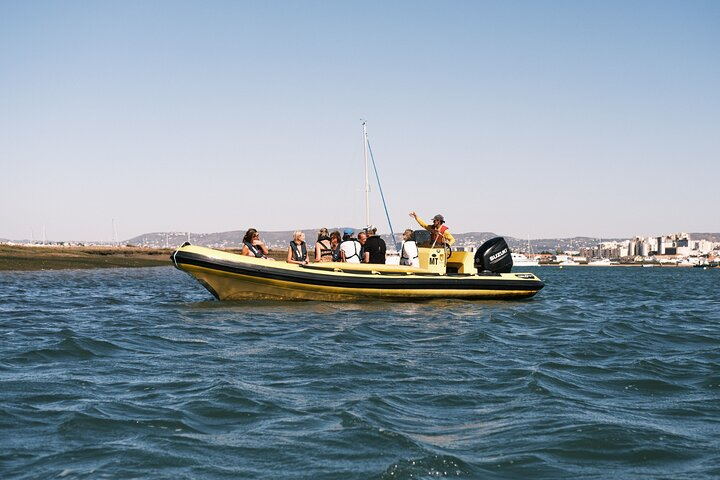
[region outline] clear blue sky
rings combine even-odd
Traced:
[[[44,226],[48,240],[112,240],[113,219],[120,240],[153,231],[214,232],[245,229],[280,230],[364,224],[362,137],[361,117],[366,120],[395,231],[412,226],[411,209],[427,219],[441,212],[453,232],[488,231],[524,238],[571,236],[625,237],[687,231],[720,231],[720,27],[720,2],[716,1],[438,1],[360,2],[0,1],[0,239],[40,239]],[[389,232],[377,191],[373,188],[371,220],[385,233]]]

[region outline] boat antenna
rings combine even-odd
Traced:
[[[399,251],[399,247],[396,240],[393,228],[391,222],[383,192],[379,176],[374,158],[367,134],[366,122],[363,120],[363,126],[365,141],[366,151],[369,152],[378,186],[381,197],[391,233],[391,237],[397,251]],[[369,191],[369,186],[368,186],[366,191]],[[370,225],[369,220],[367,225]],[[366,164],[367,166],[367,159]],[[367,169],[366,174],[367,176]],[[368,216],[369,219],[369,213]]]
[[[364,156],[365,176],[365,225],[370,225],[369,193],[370,189],[369,181],[368,164],[368,150],[369,146],[368,142],[366,122],[363,119],[362,123],[363,129],[363,152]]]

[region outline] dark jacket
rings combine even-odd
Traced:
[[[374,264],[385,264],[386,244],[384,240],[378,235],[369,236],[364,246],[364,251],[369,253],[369,263]]]

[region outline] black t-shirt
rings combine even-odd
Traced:
[[[368,237],[368,238],[364,246],[364,251],[369,253],[369,263],[374,264],[385,264],[386,244],[382,238],[378,235]]]

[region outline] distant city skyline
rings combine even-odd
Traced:
[[[492,231],[520,238],[540,238],[657,236],[670,232],[720,232],[717,191],[720,112],[720,2],[691,1],[577,2],[419,2],[365,3],[212,1],[204,3],[152,2],[2,2],[0,13],[0,238],[68,241],[128,239],[151,231],[220,232],[256,228],[268,231],[304,229],[319,225],[363,225],[365,217],[361,118],[365,120],[395,232],[417,225],[407,212],[415,211],[426,220],[442,212],[452,232]],[[370,220],[384,233],[390,233],[373,177]]]
[[[215,247],[229,247],[241,245],[245,229],[220,232],[182,232],[178,231],[158,232],[147,232],[131,238],[116,238],[109,241],[97,240],[55,240],[46,238],[36,239],[12,239],[0,238],[0,241],[21,242],[60,244],[125,244],[155,247],[168,247],[177,246],[186,241],[196,244]],[[504,236],[511,244],[541,245],[554,242],[570,242],[571,247],[575,241],[575,246],[581,245],[585,246],[606,243],[643,241],[656,242],[662,237],[673,241],[679,238],[688,238],[694,241],[704,240],[720,248],[720,232],[677,232],[646,236],[635,235],[626,237],[599,237],[585,236],[530,238],[519,238],[499,232],[454,232],[458,246],[470,244],[475,245],[494,236]],[[274,247],[285,245],[292,236],[293,230],[279,230],[277,231],[261,231],[261,238]],[[314,239],[319,228],[303,229],[309,244],[314,244]],[[347,228],[353,229],[355,233],[361,231],[363,227],[334,226],[329,229],[341,231]],[[401,232],[395,231],[395,238],[400,242]],[[383,237],[390,238],[390,233],[380,233]],[[418,225],[415,229],[421,229]]]

